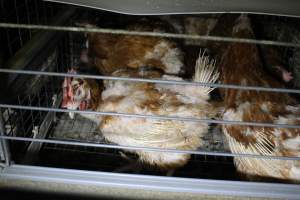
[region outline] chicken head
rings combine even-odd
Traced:
[[[84,79],[70,77],[66,77],[63,83],[63,98],[62,107],[65,108],[72,110],[76,110],[77,109],[81,110],[85,110],[89,108],[90,107],[91,95],[91,89],[87,82],[88,81],[82,80]],[[74,112],[70,112],[69,115],[72,120],[74,117]],[[73,69],[72,69],[67,72],[69,73],[75,73],[77,72]]]

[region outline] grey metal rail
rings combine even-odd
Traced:
[[[252,1],[244,0],[108,0],[69,0],[48,0],[46,1],[56,2],[80,6],[104,10],[119,13],[133,15],[153,15],[176,14],[192,14],[215,13],[245,13],[262,14],[275,15],[299,17],[300,15],[300,1],[296,0],[250,0]]]
[[[150,190],[168,192],[187,193],[211,195],[222,195],[223,199],[224,196],[251,197],[275,198],[295,200],[299,200],[300,192],[300,185],[273,183],[247,182],[241,181],[210,180],[202,179],[168,177],[140,175],[127,174],[104,172],[87,171],[83,170],[62,169],[30,166],[16,165],[12,165],[4,169],[0,175],[0,179],[5,179],[10,181],[14,180],[35,181],[41,183],[51,183],[55,184],[59,183],[70,186],[75,185],[92,186],[96,187],[100,190],[104,187],[109,187],[142,190]]]

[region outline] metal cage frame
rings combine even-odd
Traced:
[[[244,156],[259,158],[294,160],[300,160],[300,157],[283,157],[237,154],[223,152],[195,151],[187,151],[181,150],[123,146],[108,144],[73,141],[66,141],[55,138],[46,139],[46,134],[50,128],[51,122],[56,120],[56,113],[72,112],[77,113],[89,113],[101,115],[119,116],[188,121],[221,124],[231,124],[272,127],[295,128],[299,129],[300,125],[275,124],[202,119],[161,116],[138,115],[134,114],[68,110],[58,109],[61,99],[61,94],[55,92],[55,86],[48,84],[43,84],[49,86],[44,94],[33,97],[29,95],[22,99],[18,99],[19,105],[0,103],[0,178],[8,180],[26,180],[42,182],[87,185],[106,187],[127,188],[141,190],[153,190],[169,192],[184,192],[200,194],[238,196],[251,197],[263,197],[276,198],[299,199],[300,193],[300,185],[292,184],[271,183],[202,179],[158,176],[126,174],[57,168],[30,165],[34,154],[38,153],[43,144],[54,144],[122,149],[129,149],[165,152],[188,153],[200,155],[223,156],[231,157]],[[182,34],[156,34],[149,32],[140,32],[94,28],[83,28],[63,26],[70,16],[77,10],[72,7],[58,14],[58,20],[50,25],[30,24],[19,23],[1,22],[0,28],[23,30],[28,30],[31,36],[32,30],[38,30],[41,38],[29,37],[29,45],[21,40],[21,48],[34,54],[44,47],[49,41],[64,32],[93,32],[117,34],[144,35],[159,37],[166,37],[196,39],[231,42],[244,42],[260,44],[285,46],[299,48],[300,44],[274,41],[241,39],[206,36],[194,36]],[[8,66],[0,69],[0,73],[5,73],[11,75],[8,82],[14,84],[20,75],[29,75],[39,77],[48,77],[44,81],[66,77],[78,77],[105,80],[117,80],[139,82],[145,82],[165,84],[175,84],[205,86],[251,90],[257,90],[269,92],[279,92],[300,94],[300,90],[292,89],[273,88],[216,84],[198,83],[131,78],[62,73],[57,70],[50,71],[45,68],[39,71],[32,68],[22,69],[31,64],[34,56],[25,57],[23,63],[10,61]],[[26,153],[22,163],[15,164],[12,158],[9,145],[11,141],[17,142],[21,141],[26,142]],[[23,131],[23,136],[16,136],[14,126],[8,127],[11,132],[7,133],[6,121],[13,120],[14,114],[18,116],[21,123],[32,122],[32,126]],[[53,46],[52,48],[53,54],[51,59],[46,60],[48,67],[58,56]],[[43,104],[40,98],[44,96],[47,100],[51,96],[53,101]],[[34,121],[39,119],[39,126],[35,133]],[[21,105],[26,101],[30,102],[28,106]],[[30,104],[34,101],[38,101],[35,106]],[[15,114],[9,109],[20,111]],[[35,42],[40,45],[31,47]],[[33,40],[38,40],[33,43],[30,43]],[[32,112],[38,112],[33,116]],[[34,116],[40,116],[36,120]],[[21,118],[26,115],[26,119]]]

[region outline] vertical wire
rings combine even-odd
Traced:
[[[35,124],[34,122],[35,122],[34,116],[32,115],[34,115],[32,110],[30,110],[30,117],[28,118],[31,118],[32,124],[31,122],[32,126],[33,127],[31,127],[29,126],[29,130],[27,128],[27,135],[30,130],[31,131],[30,129],[31,128],[31,129],[34,128]],[[33,105],[32,104],[31,96],[29,95],[28,95],[29,105]],[[30,134],[32,133],[30,132]]]
[[[36,17],[37,24],[41,24],[40,21],[39,13],[38,9],[37,0],[34,0],[34,5],[35,9]]]
[[[13,55],[12,44],[9,32],[10,29],[5,29],[6,36],[7,40],[7,45],[9,53],[9,56],[12,56]],[[8,21],[8,18],[7,18],[5,10],[6,10],[4,2],[6,1],[1,1],[1,10],[2,16],[4,21]]]
[[[14,0],[15,10],[16,17],[17,23],[18,25],[20,23],[20,19],[18,9],[16,0]],[[18,30],[19,35],[20,47],[24,46],[23,45],[22,34],[20,27]]]
[[[44,1],[42,2],[41,2],[43,6],[42,5],[43,9],[43,12],[44,24],[48,24],[47,12],[45,4],[45,1]]]
[[[21,127],[23,131],[23,136],[26,137],[26,136],[25,132],[26,134],[24,119],[24,111],[23,110],[19,110],[21,119],[20,122]],[[19,94],[17,98],[18,100],[18,104],[21,105],[22,105],[22,103]]]
[[[11,158],[10,154],[8,141],[5,139],[1,138],[0,140],[5,162],[5,165],[8,166],[10,165],[10,158]],[[5,135],[5,130],[4,123],[3,114],[2,110],[4,110],[0,108],[0,135],[3,136]]]
[[[25,0],[26,13],[27,19],[28,24],[31,24],[30,16],[30,12],[28,4],[28,0]],[[29,34],[29,39],[33,38],[32,37],[32,33],[31,30],[28,30]]]

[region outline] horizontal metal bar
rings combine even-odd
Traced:
[[[290,93],[300,94],[300,90],[298,89],[273,88],[266,87],[252,86],[246,86],[227,84],[196,82],[183,81],[165,80],[154,79],[134,78],[122,77],[108,76],[94,75],[80,74],[76,74],[56,72],[35,71],[31,70],[17,70],[2,68],[0,66],[0,73],[12,73],[28,75],[41,75],[46,76],[65,77],[86,78],[90,79],[103,80],[128,81],[133,82],[141,82],[161,84],[168,84],[185,85],[198,86],[207,87],[231,89],[248,90],[262,91],[267,92]]]
[[[150,0],[109,0],[111,1],[103,0],[48,0],[46,1],[56,2],[90,8],[103,10],[122,14],[133,15],[171,15],[194,14],[205,14],[228,13],[245,13],[265,15],[287,16],[294,17],[300,17],[300,12],[299,10],[300,4],[299,0],[263,0],[265,1],[257,0],[246,1],[236,0],[175,0]]]
[[[287,42],[283,42],[267,40],[261,40],[242,38],[237,38],[217,36],[197,35],[171,33],[146,32],[133,31],[118,29],[96,28],[75,27],[65,26],[58,26],[42,25],[26,24],[4,23],[0,23],[0,28],[9,28],[36,29],[43,30],[58,31],[81,32],[101,33],[110,34],[127,35],[144,36],[159,37],[163,37],[181,39],[205,40],[220,42],[228,42],[249,43],[253,44],[272,45],[276,46],[295,47],[300,47],[300,44],[296,43]]]
[[[269,155],[244,154],[235,153],[217,152],[208,151],[192,150],[180,150],[176,149],[158,148],[150,147],[128,146],[123,145],[105,144],[97,143],[85,142],[60,140],[32,138],[21,137],[9,136],[0,136],[1,139],[9,140],[22,141],[36,142],[47,143],[55,144],[72,145],[76,146],[95,147],[105,148],[116,149],[130,150],[147,151],[160,152],[169,153],[190,154],[201,155],[220,156],[225,157],[223,156],[230,157],[246,157],[262,159],[266,159],[287,160],[300,160],[300,157],[275,156]]]
[[[108,112],[90,111],[72,110],[68,109],[50,108],[46,107],[24,106],[20,105],[4,104],[0,104],[0,108],[8,108],[26,110],[50,111],[55,112],[71,113],[91,114],[107,116],[125,117],[142,118],[146,118],[160,120],[173,120],[182,121],[193,122],[219,124],[233,125],[248,126],[268,127],[279,128],[288,128],[299,129],[300,125],[278,124],[267,123],[255,122],[233,121],[223,120],[207,119],[203,119],[193,118],[172,116],[154,115],[131,114],[125,113]]]
[[[105,172],[56,168],[20,165],[14,164],[5,168],[0,175],[1,179],[15,180],[36,181],[40,183],[40,187],[44,182],[48,183],[43,187],[49,187],[49,183],[67,185],[67,188],[72,188],[72,185],[79,185],[88,190],[90,186],[100,187],[98,191],[102,191],[102,187],[107,187],[131,189],[135,189],[143,192],[146,190],[157,191],[181,193],[192,193],[197,194],[220,195],[221,200],[225,195],[235,196],[279,198],[284,199],[298,200],[300,195],[300,186],[295,184],[269,183],[239,181],[217,180],[171,177],[143,175],[128,174]],[[9,183],[13,183],[11,180]],[[207,199],[210,196],[206,196]]]

